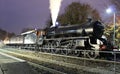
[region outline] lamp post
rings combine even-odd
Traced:
[[[114,22],[113,20],[114,28],[113,39],[113,45],[115,45],[115,41],[116,37],[115,39],[116,31],[115,33],[116,27],[116,15],[117,14],[113,13],[114,17],[113,15],[114,19],[113,17]]]
[[[113,45],[115,45],[115,40],[116,38],[115,37],[116,33],[115,35],[116,25],[116,13],[114,12],[113,11],[111,8],[108,8],[106,11],[108,14],[113,13],[113,23],[114,27],[113,32]]]
[[[115,11],[113,12],[114,11],[110,8],[109,8],[105,11],[108,13],[113,13],[113,23],[114,27],[113,34],[113,44],[115,47],[116,42],[115,44],[115,37],[116,33],[115,35],[116,23],[116,12]],[[114,53],[114,74],[116,74],[116,62],[115,64],[116,58],[116,53]]]

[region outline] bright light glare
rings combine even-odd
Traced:
[[[105,11],[109,14],[112,13],[112,9],[110,8],[109,8]]]
[[[56,26],[57,25],[60,23],[56,22]]]

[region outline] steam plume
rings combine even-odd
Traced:
[[[51,14],[52,22],[53,25],[51,26],[55,26],[55,25],[58,15],[60,8],[62,0],[50,0],[50,10]]]

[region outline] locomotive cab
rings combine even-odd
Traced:
[[[36,40],[37,44],[42,45],[43,44],[43,40],[45,36],[46,35],[44,30],[37,30],[36,32],[37,38],[37,42]]]

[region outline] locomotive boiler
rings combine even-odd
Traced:
[[[47,36],[51,36],[64,35],[65,36],[70,35],[67,37],[73,36],[77,37],[75,36],[79,37],[77,36],[95,36],[93,37],[99,38],[103,35],[104,29],[104,27],[102,23],[98,21],[95,21],[91,23],[87,23],[75,25],[65,26],[61,26],[49,28],[47,30]]]

